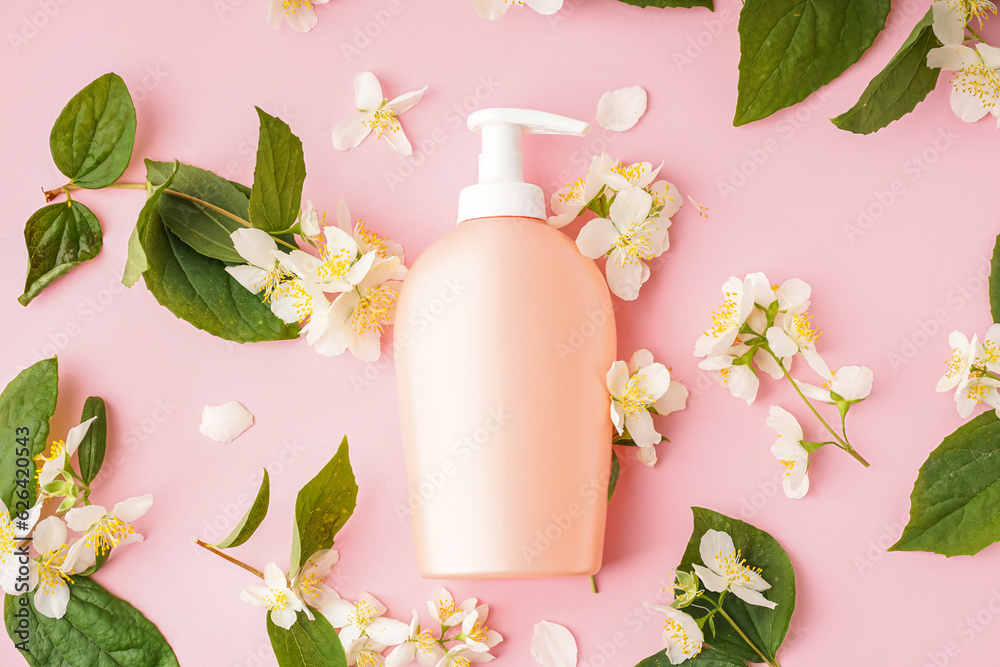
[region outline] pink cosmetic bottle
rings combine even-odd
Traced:
[[[613,432],[605,377],[616,355],[615,321],[609,291],[598,266],[579,252],[571,238],[547,225],[541,188],[523,182],[520,144],[522,133],[585,135],[588,124],[548,113],[519,109],[485,109],[469,115],[468,126],[482,133],[483,149],[479,159],[479,183],[461,191],[458,227],[429,247],[414,263],[402,287],[394,322],[399,401],[412,527],[419,571],[426,578],[499,578],[589,575],[601,568]]]

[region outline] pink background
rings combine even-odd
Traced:
[[[349,356],[322,359],[300,342],[238,346],[209,336],[172,317],[141,285],[127,291],[118,284],[142,194],[126,190],[80,194],[105,226],[105,250],[24,309],[17,303],[26,267],[21,224],[43,202],[39,189],[63,183],[46,150],[50,125],[71,94],[107,70],[122,74],[135,98],[140,123],[129,180],[143,180],[141,158],[178,159],[250,183],[257,127],[253,104],[287,120],[304,141],[308,170],[305,195],[330,212],[342,197],[371,227],[403,243],[410,260],[454,225],[458,189],[472,181],[479,139],[463,127],[468,112],[486,106],[528,106],[591,120],[605,90],[641,83],[649,92],[649,111],[634,130],[620,135],[596,129],[587,139],[541,137],[528,140],[526,174],[548,190],[580,173],[596,150],[627,160],[665,161],[663,175],[710,208],[707,221],[686,205],[674,220],[671,244],[636,303],[618,303],[620,358],[646,346],[692,389],[689,409],[660,422],[671,443],[661,446],[656,469],[627,465],[612,505],[600,595],[592,596],[585,579],[449,583],[457,597],[476,596],[492,604],[491,624],[508,639],[495,651],[504,665],[529,665],[529,630],[543,618],[567,625],[579,640],[581,665],[629,667],[661,647],[661,620],[643,613],[641,602],[655,598],[690,535],[692,504],[741,517],[772,533],[787,549],[797,570],[798,604],[781,662],[788,665],[993,665],[1000,636],[1000,582],[997,546],[973,558],[883,551],[899,536],[918,467],[939,440],[961,423],[949,396],[934,394],[952,328],[983,334],[990,322],[985,279],[997,225],[993,192],[1000,144],[993,122],[964,125],[949,112],[945,80],[915,114],[871,137],[851,136],[825,120],[847,109],[899,45],[929,3],[896,1],[889,26],[857,66],[804,104],[747,127],[732,128],[738,64],[737,0],[719,0],[719,10],[641,10],[609,0],[573,0],[553,19],[516,7],[499,23],[478,19],[469,2],[334,1],[319,9],[319,27],[308,35],[266,27],[264,0],[154,3],[17,0],[0,8],[3,152],[0,319],[4,324],[0,382],[41,357],[59,353],[62,381],[54,434],[73,426],[89,393],[107,398],[113,439],[95,499],[106,504],[151,491],[157,504],[138,526],[148,541],[118,554],[96,578],[133,603],[163,630],[184,666],[274,665],[261,611],[237,599],[254,578],[193,545],[196,538],[219,539],[249,504],[263,465],[272,475],[271,514],[254,539],[233,554],[256,565],[287,562],[295,492],[325,464],[346,432],[361,490],[358,511],[340,535],[336,587],[348,598],[368,589],[406,620],[438,585],[417,575],[408,523],[396,513],[406,502],[391,359],[367,366]],[[698,371],[691,351],[728,276],[756,270],[777,282],[797,275],[812,284],[821,350],[832,365],[867,364],[875,370],[875,392],[849,419],[852,441],[873,464],[867,472],[841,451],[824,450],[814,458],[811,494],[799,502],[783,497],[764,419],[770,402],[779,402],[804,418],[789,388],[768,381],[750,408]],[[374,70],[389,97],[429,84],[429,93],[402,121],[417,150],[408,160],[372,138],[348,154],[332,150],[329,131],[352,111],[352,76]],[[197,433],[203,405],[240,399],[256,416],[257,426],[229,446],[215,443]],[[0,640],[0,663],[18,663],[15,649]]]

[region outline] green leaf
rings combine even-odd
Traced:
[[[142,238],[150,215],[157,210],[158,204],[164,190],[170,187],[179,168],[179,163],[175,160],[170,171],[163,181],[153,188],[140,212],[135,226],[128,242],[128,254],[122,280],[122,284],[128,287],[134,285],[149,266],[145,251],[142,246]]]
[[[994,322],[1000,322],[1000,236],[998,236],[994,246],[989,279],[989,291],[990,309]]]
[[[34,213],[27,222],[24,231],[25,243],[30,257],[24,293],[17,299],[25,307],[43,290],[54,281],[82,263],[97,257],[103,242],[102,231],[98,219],[87,207],[75,200],[46,206]]]
[[[95,563],[84,571],[74,574],[73,577],[89,577],[96,573],[105,565],[113,550],[113,549],[106,551],[95,553]]]
[[[642,7],[647,7],[664,8],[668,7],[675,8],[682,8],[705,7],[714,11],[713,0],[619,0],[626,4]]]
[[[608,489],[608,502],[610,502],[616,489],[620,473],[620,461],[616,452],[612,451],[612,459],[610,471],[610,475]]]
[[[112,184],[123,174],[131,158],[136,128],[136,114],[130,94],[123,80],[115,73],[108,73],[95,80],[74,96],[58,116],[50,135],[50,149],[56,165],[63,174],[70,178],[71,182],[84,188],[96,189]]]
[[[16,645],[24,640],[27,650],[20,653],[31,667],[176,667],[178,662],[170,646],[156,627],[130,604],[113,595],[89,578],[75,577],[75,583],[68,586],[71,593],[65,616],[60,619],[52,619],[36,612],[32,595],[6,596],[4,602],[4,619],[8,633]]]
[[[81,477],[88,485],[97,477],[105,457],[107,438],[107,420],[105,403],[101,397],[91,396],[86,399],[81,417],[81,423],[93,417],[97,418],[91,424],[78,449],[78,457]]]
[[[884,69],[871,81],[853,108],[831,120],[838,128],[861,134],[869,134],[882,128],[913,110],[937,84],[940,70],[927,67],[927,54],[931,49],[942,46],[932,30],[933,17],[930,9],[915,27],[907,39]]]
[[[349,458],[348,440],[345,436],[334,456],[321,471],[300,490],[296,503],[291,562],[291,571],[297,570],[300,564],[318,551],[331,547],[334,542],[334,537],[352,515],[356,506],[358,489]]]
[[[300,211],[301,198],[306,172],[301,140],[291,132],[287,124],[257,108],[260,121],[260,131],[253,186],[249,204],[249,219],[253,226],[269,232],[285,231],[292,226]]]
[[[692,511],[694,516],[694,529],[678,570],[692,571],[692,563],[702,563],[699,548],[702,536],[710,529],[728,532],[749,567],[760,568],[763,577],[772,587],[764,593],[766,599],[778,603],[775,609],[746,604],[732,593],[726,594],[723,604],[724,609],[765,656],[774,661],[788,629],[795,606],[796,591],[794,571],[789,557],[777,541],[767,533],[749,524],[706,509],[694,507]],[[709,628],[704,629],[705,641],[717,651],[729,657],[748,662],[759,662],[760,658],[723,618],[716,618],[716,633]],[[708,614],[704,610],[692,606],[684,609],[697,619]],[[718,594],[706,592],[705,596],[718,601]]]
[[[263,479],[257,495],[252,505],[231,533],[219,543],[210,546],[221,548],[229,548],[242,545],[252,536],[267,514],[269,503],[269,480],[268,471],[264,469]]]
[[[708,646],[704,646],[700,653],[693,659],[680,663],[686,665],[696,665],[700,667],[747,667],[745,662],[726,655]],[[635,667],[668,667],[672,665],[665,652],[661,650],[655,654],[641,661]]]
[[[22,512],[34,505],[36,486],[34,457],[45,450],[49,433],[49,422],[54,413],[58,394],[58,360],[54,357],[36,363],[23,371],[0,392],[0,499],[11,512]]]
[[[733,125],[741,125],[764,118],[783,108],[796,104],[838,76],[867,50],[883,27],[890,7],[890,0],[746,0],[740,13],[739,30],[741,45],[737,107]]]
[[[972,555],[1000,540],[1000,421],[992,410],[976,417],[943,439],[921,467],[911,495],[910,519],[898,542],[891,547],[889,551],[927,551],[947,556]]]
[[[346,667],[347,661],[344,649],[336,631],[325,617],[313,610],[315,620],[310,621],[301,614],[296,623],[288,630],[279,627],[272,622],[268,613],[267,620],[267,632],[280,667]]]
[[[236,250],[231,239],[232,232],[246,226],[224,214],[167,192],[158,202],[158,209],[163,220],[169,230],[199,254],[228,262],[246,263]],[[249,198],[230,182],[209,171],[177,162],[178,167],[170,190],[204,201],[244,220],[248,220]],[[171,163],[146,160],[147,180],[154,185],[163,184],[172,170]]]
[[[298,324],[287,325],[274,316],[267,305],[237,282],[226,270],[223,262],[200,255],[167,230],[158,209],[151,212],[143,233],[142,244],[150,266],[143,275],[146,286],[161,305],[167,308],[178,317],[213,335],[239,343],[291,339],[300,335]]]

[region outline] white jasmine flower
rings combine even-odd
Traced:
[[[409,626],[397,620],[384,617],[387,608],[371,594],[364,592],[356,605],[344,599],[331,599],[325,607],[324,615],[335,628],[341,628],[340,639],[345,646],[351,645],[360,638],[367,637],[384,646],[392,646],[403,643],[409,636]]]
[[[1000,121],[1000,49],[983,43],[977,43],[975,49],[959,44],[949,45],[933,49],[928,53],[927,62],[928,67],[957,72],[952,83],[951,107],[954,113],[964,122],[975,122],[990,113]]]
[[[285,576],[274,562],[270,562],[265,569],[265,586],[250,586],[241,592],[240,598],[257,606],[263,606],[269,610],[271,621],[276,625],[286,630],[290,629],[297,619],[297,612],[304,610],[304,604],[289,587]]]
[[[554,215],[548,219],[548,224],[556,228],[560,228],[574,221],[601,193],[605,186],[602,174],[616,164],[605,152],[592,159],[591,165],[586,175],[565,186],[552,195],[550,203]]]
[[[390,280],[402,280],[408,271],[405,266],[404,252],[402,246],[397,242],[381,236],[369,230],[363,219],[358,218],[352,228],[350,211],[345,201],[341,200],[338,205],[337,212],[338,225],[341,230],[352,236],[362,255],[374,254],[374,262],[380,262],[394,258],[398,260],[396,272],[391,276]]]
[[[645,188],[651,184],[663,165],[653,168],[649,162],[640,162],[627,165],[619,162],[609,165],[600,172],[600,176],[610,190],[621,192],[634,187],[639,188]]]
[[[391,651],[385,661],[385,667],[403,667],[411,664],[415,659],[421,667],[435,667],[445,655],[445,650],[429,630],[421,630],[418,614],[414,609],[407,639]]]
[[[789,498],[798,499],[805,496],[809,488],[808,470],[809,464],[809,455],[802,443],[804,437],[802,429],[795,417],[781,407],[772,405],[765,423],[777,432],[778,437],[772,445],[771,451],[784,467],[783,489]]]
[[[358,665],[358,667],[383,667],[386,663],[382,653],[387,647],[366,637],[365,635],[349,642],[345,641],[341,636],[341,642],[345,649],[348,665]]]
[[[614,362],[606,377],[607,386],[611,397],[611,418],[619,434],[628,433],[639,448],[638,459],[651,468],[657,460],[654,445],[662,441],[662,436],[657,432],[650,411],[651,407],[661,416],[685,408],[688,392],[681,383],[671,380],[669,370],[662,364],[654,362],[652,354],[644,348],[634,353],[628,365],[621,361]]]
[[[373,131],[377,140],[384,137],[399,153],[409,156],[412,152],[411,144],[405,135],[398,119],[400,115],[418,103],[426,91],[428,87],[406,93],[389,101],[384,98],[380,83],[372,72],[363,72],[355,76],[355,101],[357,113],[339,124],[333,129],[333,145],[336,150],[348,150],[359,145]]]
[[[494,646],[504,640],[502,636],[495,631],[488,628],[486,622],[489,612],[489,606],[484,604],[477,607],[465,616],[462,622],[462,632],[465,636],[465,643],[475,651],[482,653],[487,652]]]
[[[322,232],[323,226],[321,216],[315,208],[311,200],[307,200],[306,204],[302,208],[296,222],[299,226],[301,236],[314,243],[319,239]]]
[[[833,372],[830,380],[822,388],[802,382],[798,383],[800,388],[806,396],[831,404],[838,403],[833,393],[849,403],[854,403],[862,401],[870,395],[873,383],[873,372],[866,366],[845,366]]]
[[[466,667],[473,663],[489,662],[493,660],[494,656],[486,652],[480,652],[476,651],[466,644],[459,644],[448,650],[445,655],[437,665],[437,667]]]
[[[224,404],[204,407],[199,431],[216,442],[228,443],[233,441],[253,425],[253,415],[237,401],[231,401]]]
[[[714,356],[726,351],[736,340],[741,328],[753,309],[754,303],[752,291],[748,289],[744,281],[732,275],[722,287],[724,301],[712,315],[713,324],[711,328],[700,336],[695,345],[695,356],[700,357]]]
[[[933,14],[933,31],[942,44],[947,45],[963,44],[966,27],[974,18],[978,18],[980,27],[988,17],[989,13],[996,14],[997,9],[994,3],[989,0],[936,0],[932,6]]]
[[[663,218],[671,218],[680,208],[683,204],[683,199],[674,185],[665,180],[660,180],[646,187],[646,191],[649,192],[652,198],[652,206],[651,213]]]
[[[968,383],[972,372],[972,366],[977,357],[979,348],[978,340],[975,333],[970,341],[961,331],[952,331],[949,336],[949,343],[952,348],[952,354],[947,362],[948,368],[946,374],[939,379],[936,388],[937,393],[947,391]]]
[[[322,241],[319,246],[320,257],[295,249],[289,253],[288,262],[293,272],[309,285],[320,288],[323,293],[341,293],[350,290],[362,280],[370,269],[377,256],[373,251],[363,255],[353,237],[338,227],[328,226],[323,230]]]
[[[561,9],[564,0],[473,0],[473,4],[476,11],[481,17],[490,20],[496,20],[503,16],[511,5],[527,6],[542,15],[551,15]]]
[[[21,558],[18,554],[20,544],[31,532],[38,521],[43,503],[40,499],[33,507],[26,512],[18,514],[12,518],[5,504],[0,499],[0,588],[9,595],[17,595],[21,593],[16,590]]]
[[[604,93],[599,101],[596,118],[601,127],[614,131],[622,132],[632,128],[640,119],[647,109],[647,92],[640,86],[632,86]]]
[[[575,667],[578,663],[578,649],[576,641],[569,629],[559,624],[547,621],[541,621],[535,625],[532,631],[531,653],[533,658],[544,667]]]
[[[763,579],[759,570],[748,567],[740,552],[736,550],[731,536],[726,532],[709,529],[702,537],[699,548],[699,552],[705,565],[693,564],[695,571],[708,590],[714,592],[730,591],[746,603],[773,609],[777,604],[764,598],[761,592],[770,589],[770,584]]]
[[[62,569],[69,549],[66,524],[59,517],[51,516],[39,522],[33,536],[33,546],[40,555],[29,563],[29,590],[35,590],[33,599],[36,611],[49,618],[58,619],[64,617],[71,594],[66,582],[72,583],[71,575]]]
[[[582,228],[576,242],[579,249],[586,256],[594,259],[607,255],[606,271],[609,287],[613,293],[625,300],[634,300],[638,296],[640,287],[650,277],[650,270],[644,261],[657,257],[669,247],[667,232],[670,222],[669,217],[651,216],[652,196],[640,187],[633,187],[618,193],[611,205],[608,218],[597,218],[590,221]]]
[[[811,287],[801,279],[795,278],[790,279],[780,285],[769,283],[764,273],[758,272],[746,275],[745,281],[753,295],[755,304],[766,311],[777,301],[777,312],[804,313],[810,304]]]
[[[398,259],[391,257],[374,265],[362,281],[351,290],[340,295],[333,303],[326,313],[313,316],[327,318],[327,322],[321,323],[325,330],[315,341],[314,346],[317,352],[329,356],[339,355],[346,349],[363,361],[376,361],[381,354],[381,334],[393,320],[398,296],[397,287],[399,283],[389,279],[397,272],[399,264]]]
[[[328,0],[269,0],[268,23],[272,28],[276,29],[280,27],[283,20],[287,20],[290,27],[300,32],[308,32],[317,25],[317,18],[313,5],[327,4]]]
[[[148,494],[140,497],[133,497],[119,503],[110,511],[99,505],[89,505],[72,509],[65,516],[66,523],[71,529],[83,533],[80,539],[69,548],[62,570],[68,574],[85,570],[93,564],[97,555],[104,555],[113,549],[126,544],[143,541],[143,536],[136,532],[132,524],[149,510],[153,503],[153,496]]]
[[[244,265],[227,266],[226,270],[245,288],[254,293],[264,292],[265,300],[269,300],[273,292],[284,279],[292,277],[285,265],[286,255],[278,250],[276,242],[267,232],[254,228],[242,228],[234,231],[231,236],[235,249],[248,263]]]
[[[669,606],[646,603],[647,607],[658,610],[666,615],[663,638],[666,645],[666,655],[671,664],[680,664],[696,657],[702,650],[704,639],[703,633],[696,620],[686,613]]]
[[[63,472],[67,464],[75,453],[96,417],[93,417],[72,428],[68,433],[65,441],[59,440],[53,441],[48,456],[39,455],[34,459],[41,467],[38,473],[38,486],[43,488],[58,478]]]
[[[750,349],[745,346],[739,345],[734,347],[728,352],[712,355],[699,362],[699,368],[710,371],[717,382],[728,388],[733,396],[746,401],[748,405],[754,403],[759,387],[759,379],[756,372],[750,364],[735,362],[742,361],[741,357]]]
[[[822,333],[812,327],[811,316],[808,312],[789,312],[781,315],[780,320],[776,318],[775,325],[769,328],[766,333],[766,338],[770,348],[778,358],[785,361],[799,352],[813,370],[822,377],[831,378],[831,373],[827,365],[816,350],[815,343]]]
[[[330,308],[330,304],[321,287],[311,282],[299,278],[285,279],[272,293],[270,304],[272,313],[287,324],[298,322],[303,323],[299,336],[305,336],[310,346],[325,332],[328,321],[324,316]]]
[[[438,587],[435,592],[433,600],[427,602],[428,609],[432,617],[443,626],[452,627],[461,625],[466,615],[476,608],[477,602],[475,598],[466,599],[462,604],[456,607],[455,601],[449,590],[443,587]]]
[[[330,549],[323,549],[310,556],[298,571],[290,577],[290,587],[294,594],[307,605],[303,610],[311,621],[313,617],[309,607],[315,608],[323,613],[330,601],[340,599],[339,594],[331,587],[325,583],[325,579],[329,576],[333,568],[339,560],[339,555],[337,551]]]

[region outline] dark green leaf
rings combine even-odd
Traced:
[[[1000,322],[1000,236],[998,236],[994,246],[989,279],[989,291],[990,309],[994,322]]]
[[[161,217],[169,230],[201,255],[229,262],[246,263],[236,251],[231,239],[232,232],[246,226],[223,213],[167,192],[159,201],[158,206]],[[179,163],[178,169],[169,190],[201,200],[244,220],[248,220],[249,199],[230,182],[209,171]],[[147,178],[154,186],[164,182],[171,172],[171,163],[146,160]]]
[[[310,621],[300,614],[297,622],[288,630],[278,627],[267,616],[267,632],[280,667],[346,667],[347,661],[344,649],[336,631],[325,617],[316,611],[312,611],[316,620]]]
[[[796,591],[794,571],[789,557],[777,541],[767,533],[749,524],[706,509],[694,507],[692,511],[694,516],[694,529],[678,570],[691,571],[693,563],[702,563],[699,548],[702,536],[710,529],[728,532],[748,566],[760,569],[763,577],[772,587],[763,594],[767,599],[778,604],[774,610],[745,603],[731,593],[725,596],[723,607],[764,655],[773,660],[787,632],[795,605]],[[760,658],[733,629],[730,624],[719,619],[715,626],[718,632],[714,634],[709,627],[704,629],[705,641],[719,652],[731,658],[749,662],[759,662]],[[684,610],[697,618],[707,615],[704,611],[692,605]],[[705,592],[705,596],[718,600],[718,594]]]
[[[899,540],[890,550],[935,552],[946,556],[971,555],[1000,540],[1000,423],[994,411],[989,411],[976,417],[946,437],[930,454],[920,470],[911,495],[910,519]]]
[[[301,141],[291,131],[287,124],[257,108],[260,121],[260,131],[253,186],[249,206],[249,218],[253,226],[269,232],[276,232],[289,229],[299,214],[302,190],[306,172]]]
[[[130,287],[135,284],[148,267],[148,261],[142,245],[142,240],[148,220],[151,214],[156,211],[164,190],[170,187],[179,167],[179,163],[175,161],[165,179],[153,188],[140,212],[135,226],[128,242],[128,254],[121,284]]]
[[[57,118],[50,135],[50,148],[56,167],[75,184],[90,189],[102,188],[115,182],[124,172],[130,160],[136,131],[136,113],[127,87],[119,75],[108,73],[95,80],[73,97]]]
[[[97,417],[91,424],[78,449],[78,457],[81,477],[89,485],[97,476],[104,461],[107,439],[107,424],[106,407],[102,397],[90,396],[85,402],[81,418],[81,423],[93,417]]]
[[[814,92],[837,77],[852,64],[870,47],[878,33],[883,29],[890,6],[890,0],[746,0],[740,14],[739,28],[741,51],[738,102],[733,125],[741,125],[764,118],[781,109],[802,101]]]
[[[58,360],[54,357],[36,363],[23,371],[0,392],[0,499],[11,512],[22,512],[34,505],[36,485],[36,467],[33,458],[45,450],[49,433],[49,422],[55,410],[58,393]]]
[[[97,256],[103,244],[102,231],[98,219],[87,207],[75,200],[46,206],[34,213],[27,221],[24,232],[25,241],[29,256],[29,263],[24,293],[17,299],[25,306],[50,284],[80,264]]]
[[[52,619],[35,612],[32,595],[6,596],[4,603],[4,618],[8,633],[16,645],[25,640],[27,649],[20,653],[31,667],[176,667],[178,662],[170,646],[156,627],[130,604],[113,595],[89,578],[75,576],[75,583],[70,585],[71,595],[64,618]]]
[[[612,451],[612,459],[610,471],[610,475],[608,489],[608,502],[610,502],[616,489],[620,473],[620,461],[616,452]]]
[[[347,437],[344,437],[338,451],[322,470],[299,491],[296,503],[291,562],[292,572],[316,552],[331,547],[335,536],[351,516],[356,506],[358,488],[350,462]]]
[[[290,339],[298,337],[299,325],[286,325],[272,314],[268,306],[256,295],[248,291],[226,272],[224,262],[200,255],[167,230],[157,209],[151,212],[144,231],[142,244],[150,266],[143,275],[145,283],[158,302],[180,318],[213,335],[240,343]]]
[[[650,7],[663,8],[667,7],[676,8],[681,8],[704,7],[714,11],[713,0],[619,0],[627,4],[642,7]]]
[[[74,574],[74,577],[89,577],[96,573],[105,565],[113,550],[98,552],[95,555],[95,564],[81,572]]]
[[[269,480],[268,471],[264,469],[263,479],[257,495],[252,505],[231,533],[219,543],[210,546],[221,548],[229,548],[242,545],[252,536],[267,514],[269,503]]]
[[[930,9],[915,27],[907,39],[889,63],[869,84],[853,108],[831,120],[839,128],[861,134],[869,134],[882,128],[913,110],[937,84],[940,70],[927,67],[927,54],[931,49],[942,46],[932,30],[932,13]]]
[[[680,663],[686,665],[695,665],[699,667],[747,667],[745,662],[726,655],[708,646],[704,646],[701,652],[693,659]],[[668,667],[672,664],[669,660],[664,650],[659,652],[641,661],[636,667]]]

